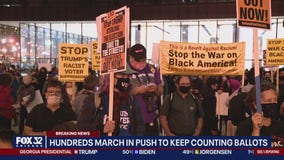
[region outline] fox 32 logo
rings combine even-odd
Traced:
[[[43,136],[16,136],[15,138],[14,136],[14,140],[13,142],[14,148],[41,148],[45,147],[45,137]]]

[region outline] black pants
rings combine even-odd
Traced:
[[[26,107],[22,106],[20,108],[20,113],[19,128],[19,134],[21,135],[23,133],[25,120],[28,114]]]
[[[144,124],[145,128],[145,134],[143,135],[148,136],[159,136],[159,128],[158,123],[156,118],[154,121],[150,123],[146,123]]]

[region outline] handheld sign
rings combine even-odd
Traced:
[[[270,0],[236,0],[237,10],[237,18],[238,26],[242,26],[249,27],[267,29],[271,29],[271,4]]]
[[[128,35],[129,35],[127,27],[129,27],[129,9],[125,7],[115,10],[101,15],[96,19],[99,32],[99,47],[101,55],[100,64],[100,71],[101,75],[110,73],[111,72],[118,72],[122,71],[126,69],[126,53],[128,41]]]
[[[97,41],[93,41],[92,44],[92,70],[100,70],[100,53],[96,50],[98,50],[98,43]]]
[[[87,75],[88,77],[88,64],[89,50],[89,46],[86,44],[60,44],[59,47],[59,79],[60,81],[73,82],[73,81],[78,82],[82,82]]]
[[[96,19],[98,31],[98,40],[99,38],[98,52],[101,53],[100,64],[100,71],[101,75],[106,74],[110,74],[109,101],[109,106],[108,119],[109,121],[113,120],[113,102],[114,80],[114,72],[120,72],[126,70],[126,59],[127,47],[129,43],[129,28],[128,30],[129,24],[129,10],[126,6],[119,9],[108,12],[97,17]],[[112,133],[108,133],[108,137],[112,135]],[[118,123],[120,122],[115,122]]]
[[[284,38],[280,39],[267,39],[267,43],[266,60],[266,65],[269,66],[275,66],[284,65]]]
[[[267,29],[271,30],[271,1],[269,0],[236,0],[236,5],[237,17],[238,27],[249,27],[253,28],[253,52],[254,58],[255,76],[256,98],[257,112],[261,113],[262,111],[261,105],[260,102],[260,88],[259,61],[259,51],[258,36],[257,29],[255,28]]]

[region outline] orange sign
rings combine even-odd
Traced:
[[[267,29],[271,29],[271,1],[269,0],[236,0],[237,12],[237,16],[238,26],[242,26],[249,27]]]

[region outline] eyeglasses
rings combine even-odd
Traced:
[[[56,96],[60,96],[61,95],[61,91],[47,91],[46,94],[47,96],[51,96],[55,95]]]

